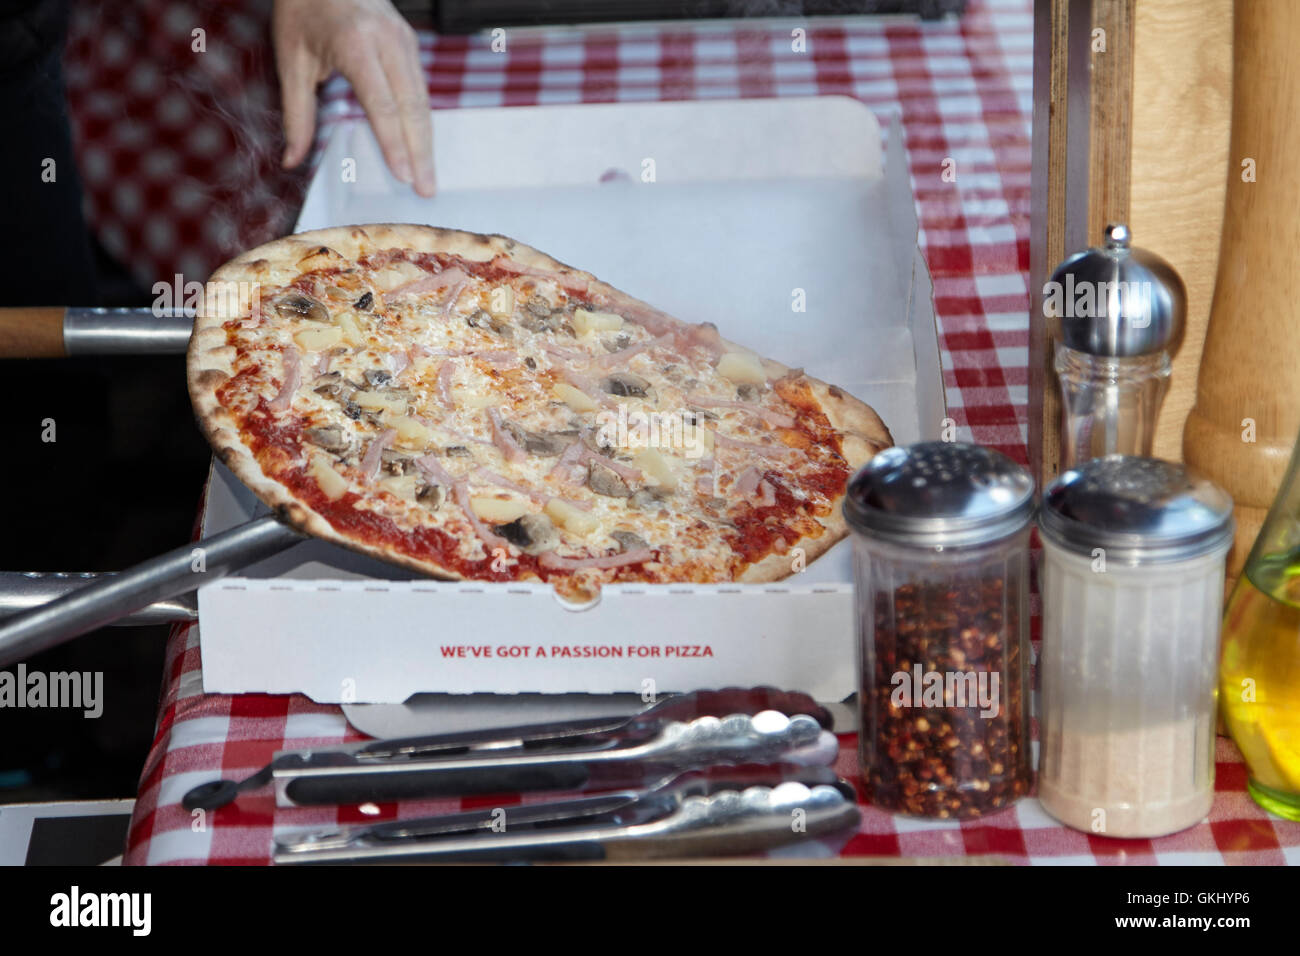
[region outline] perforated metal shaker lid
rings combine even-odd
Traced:
[[[1108,560],[1151,563],[1193,558],[1230,545],[1234,529],[1232,500],[1225,491],[1180,464],[1144,457],[1114,455],[1089,461],[1059,476],[1046,488],[1039,517],[1040,530],[1049,541],[1087,555],[1097,548],[1104,549]]]
[[[1028,471],[995,450],[966,443],[928,442],[883,450],[857,472],[849,484],[843,510],[848,523],[857,532],[886,538],[902,544],[929,547],[965,546],[994,541],[1022,529],[1031,518],[1034,506],[1034,482]]]

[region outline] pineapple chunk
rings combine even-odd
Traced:
[[[376,273],[374,277],[374,284],[383,292],[387,292],[406,284],[424,277],[428,274],[416,264],[408,261],[398,261],[393,263]]]
[[[348,490],[348,482],[332,467],[327,458],[321,456],[317,456],[312,459],[309,469],[310,474],[314,477],[324,494],[331,500],[336,500],[343,496]]]
[[[337,315],[337,324],[341,332],[342,340],[348,345],[355,348],[364,346],[366,342],[365,336],[354,314],[345,310]]]
[[[566,530],[582,536],[589,535],[599,527],[599,522],[593,515],[578,508],[558,498],[552,498],[546,505],[544,510],[548,517]]]
[[[735,352],[723,354],[717,365],[717,370],[719,374],[736,384],[762,384],[766,382],[767,375],[760,360],[752,354]]]
[[[383,488],[399,498],[406,500],[415,500],[417,486],[420,482],[420,477],[413,475],[385,478],[380,483]]]
[[[667,460],[657,449],[646,449],[635,456],[636,465],[661,488],[670,491],[676,490],[678,483],[677,478]]]
[[[616,331],[622,328],[624,321],[621,315],[605,312],[592,312],[582,308],[575,309],[572,325],[576,332],[581,335],[589,332],[610,331]]]
[[[293,338],[298,347],[305,352],[318,352],[334,347],[343,339],[343,330],[335,325],[329,327],[304,329],[294,334]]]
[[[489,295],[489,306],[488,310],[492,317],[499,319],[507,319],[512,316],[515,308],[515,294],[513,288],[507,284],[493,289]]]
[[[362,408],[388,413],[397,416],[405,415],[409,401],[405,397],[387,396],[376,392],[364,391],[357,391],[352,400]]]
[[[593,399],[580,390],[564,382],[557,382],[552,389],[554,395],[575,411],[581,412],[596,411],[599,406]]]
[[[433,442],[436,437],[432,431],[423,424],[415,419],[405,415],[385,415],[384,420],[387,425],[396,430],[398,443],[415,447],[424,448]]]
[[[528,513],[528,507],[523,503],[495,497],[472,497],[470,501],[471,508],[479,518],[492,524],[503,524],[511,522]]]
[[[463,388],[453,389],[453,400],[458,408],[480,409],[500,405],[502,400],[500,396]]]

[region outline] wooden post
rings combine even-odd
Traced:
[[[1235,8],[1232,122],[1220,256],[1195,405],[1185,424],[1184,459],[1230,492],[1236,504],[1237,538],[1229,563],[1229,578],[1236,578],[1282,480],[1300,425],[1300,182],[1293,167],[1300,148],[1300,4],[1292,0],[1239,0]]]

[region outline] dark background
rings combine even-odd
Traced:
[[[4,398],[0,410],[0,498],[6,513],[0,524],[0,571],[115,571],[189,541],[208,462],[207,445],[196,428],[185,386],[184,356],[0,361]],[[0,709],[0,803],[133,796],[154,730],[167,627],[105,628],[26,661],[28,671],[103,671],[103,714],[87,720],[78,709]],[[101,304],[148,306],[153,299],[100,253],[96,259]],[[55,419],[56,442],[42,442],[42,420]]]

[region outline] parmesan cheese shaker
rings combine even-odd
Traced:
[[[1210,809],[1213,793],[1219,633],[1226,554],[1233,538],[1232,502],[1224,491],[1180,465],[1148,458],[1113,456],[1093,460],[1061,475],[1045,492],[1038,520],[1043,545],[1042,602],[1039,798],[1045,810],[1070,827],[1109,837],[1152,837],[1175,832],[1199,822]]]
[[[1120,223],[1107,226],[1104,246],[1073,255],[1060,264],[1044,288],[1043,314],[1051,326],[1056,345],[1054,364],[1062,394],[1060,465],[1062,472],[1089,459],[1111,454],[1150,455],[1158,413],[1171,375],[1170,356],[1179,346],[1185,325],[1186,295],[1182,281],[1166,261],[1147,251],[1131,247],[1129,229]]]

